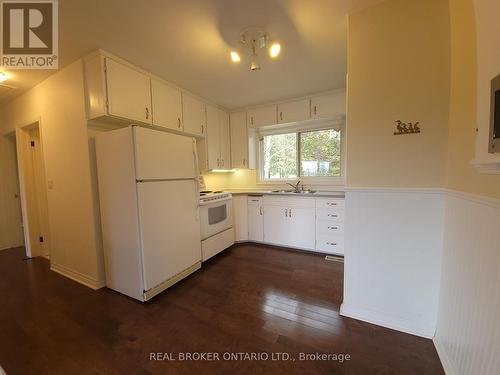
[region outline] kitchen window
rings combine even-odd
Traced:
[[[305,129],[274,134],[261,134],[260,141],[260,181],[265,182],[300,179],[314,182],[323,179],[331,182],[343,178],[342,131],[341,127],[322,129]]]

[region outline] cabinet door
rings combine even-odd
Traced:
[[[311,117],[315,119],[334,117],[344,115],[346,114],[346,95],[345,91],[340,91],[340,92],[322,96],[314,97],[311,100]]]
[[[231,164],[232,168],[248,168],[248,134],[246,122],[246,112],[238,112],[230,114],[230,132],[231,154]]]
[[[208,165],[208,169],[216,169],[221,168],[221,164],[220,145],[220,118],[219,109],[208,104],[206,108],[207,122],[207,131],[205,140],[201,141],[206,143]]]
[[[182,97],[183,118],[184,132],[191,134],[200,136],[204,136],[206,132],[206,123],[205,104],[201,101],[194,97],[183,92]]]
[[[315,208],[290,208],[288,212],[287,240],[286,244],[290,246],[309,249],[315,249]]]
[[[264,227],[263,210],[263,206],[259,204],[252,205],[248,205],[248,240],[253,241],[262,242],[264,239]]]
[[[224,169],[231,169],[231,152],[230,137],[229,118],[229,114],[225,112],[220,110],[219,112],[220,142],[220,149],[221,167]]]
[[[150,77],[130,67],[117,62],[109,58],[106,58],[106,76],[108,103],[108,111],[110,115],[137,121],[144,123],[152,124],[151,107]]]
[[[310,119],[310,99],[302,100],[284,103],[278,104],[278,123],[287,123],[301,121]]]
[[[152,79],[151,81],[152,103],[152,109],[153,125],[179,130],[182,130],[182,109],[181,92],[178,90],[158,80]]]
[[[286,216],[287,208],[281,206],[269,205],[264,205],[264,242],[280,245],[287,245],[287,231],[288,217]]]
[[[254,128],[268,125],[272,125],[277,123],[276,116],[276,105],[271,105],[269,106],[261,107],[248,110],[247,115],[247,121],[248,127]]]
[[[249,233],[248,222],[249,217],[248,212],[247,195],[233,195],[232,205],[233,207],[233,221],[234,229],[235,241],[247,241]]]

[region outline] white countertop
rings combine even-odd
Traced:
[[[231,193],[234,195],[279,195],[283,196],[316,197],[333,197],[344,198],[346,194],[342,191],[317,191],[313,193],[296,193],[279,191],[267,190],[250,190],[252,189],[247,190],[241,189],[243,190],[224,190]]]

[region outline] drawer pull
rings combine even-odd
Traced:
[[[329,226],[328,229],[334,230],[339,229],[339,228],[335,226],[336,227],[333,227]]]
[[[328,214],[329,217],[338,217],[338,215],[334,214]]]
[[[327,205],[336,206],[337,204],[338,203],[327,202]]]
[[[337,244],[338,243],[327,242],[327,245],[336,246]]]

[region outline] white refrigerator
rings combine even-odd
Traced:
[[[107,287],[141,301],[148,300],[201,267],[200,226],[198,208],[199,197],[196,160],[196,144],[193,138],[137,126],[126,127],[96,135],[97,170]]]

